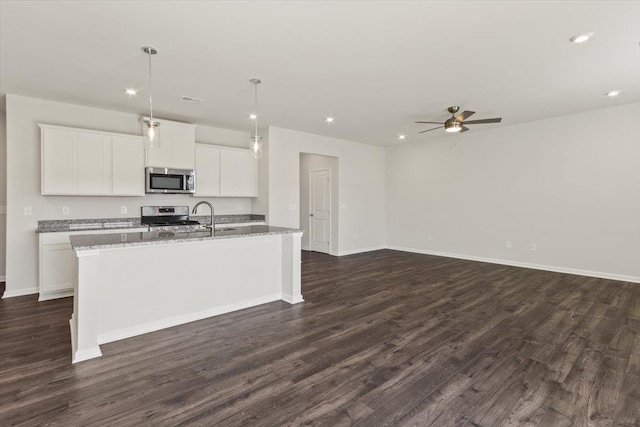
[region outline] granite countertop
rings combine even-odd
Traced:
[[[209,230],[185,233],[157,232],[141,232],[106,234],[80,235],[70,237],[72,248],[77,251],[94,250],[139,246],[176,243],[209,240],[237,238],[270,235],[278,235],[285,234],[302,233],[303,230],[279,227],[260,225],[252,225],[226,230],[218,230],[213,233]]]
[[[101,230],[128,229],[146,227],[146,225],[141,224],[140,217],[132,217],[130,218],[107,218],[85,219],[57,220],[48,220],[38,221],[38,227],[35,233],[63,232]],[[265,215],[247,214],[239,214],[237,215],[214,215],[215,224],[249,223],[265,222]],[[210,216],[195,216],[190,218],[208,224],[210,220]]]

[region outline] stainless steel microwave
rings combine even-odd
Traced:
[[[151,194],[155,193],[174,194],[184,193],[191,194],[195,193],[196,179],[195,170],[187,169],[174,169],[154,167],[146,167],[145,172],[146,193]]]

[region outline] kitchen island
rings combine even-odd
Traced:
[[[186,233],[144,232],[72,236],[70,240],[75,254],[74,311],[70,321],[72,341],[72,359],[74,363],[101,356],[100,344],[106,343],[281,299],[291,304],[302,302],[300,266],[300,257],[302,230],[257,225],[222,231],[202,231]]]

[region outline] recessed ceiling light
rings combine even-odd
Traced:
[[[132,88],[126,88],[125,90],[126,94],[131,95],[131,96],[136,95],[138,91],[136,89]]]
[[[325,119],[327,123],[331,123],[334,122],[334,117],[328,117]]]
[[[614,97],[618,96],[621,92],[620,90],[611,90],[613,91],[606,92],[605,95],[609,97]]]
[[[257,117],[257,115],[255,114],[250,114],[249,117],[250,119],[255,120]]]
[[[399,135],[398,138],[399,140],[403,140],[407,137],[404,135]]]
[[[594,34],[593,32],[586,32],[588,33],[584,33],[575,35],[569,39],[571,41],[569,42],[578,43],[583,43],[589,40]]]

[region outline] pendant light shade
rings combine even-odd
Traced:
[[[151,58],[158,53],[156,48],[146,46],[141,49],[148,55],[149,96],[150,116],[143,118],[143,130],[146,144],[148,149],[156,149],[160,148],[160,122],[154,119],[153,114],[152,91],[152,69]]]
[[[261,82],[261,80],[257,78],[254,78],[249,81],[254,85],[254,111],[251,116],[254,121],[254,132],[250,139],[250,148],[253,159],[260,159],[262,155],[262,150],[263,146],[262,137],[258,135],[258,115],[257,111],[258,107],[258,86]]]

